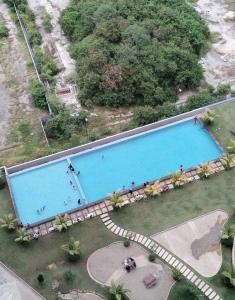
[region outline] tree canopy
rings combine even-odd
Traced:
[[[203,76],[202,69],[198,62],[199,56],[209,36],[208,27],[195,10],[183,0],[72,0],[69,6],[61,13],[60,24],[65,34],[71,42],[71,55],[76,61],[77,77],[80,87],[80,97],[83,104],[90,103],[112,106],[131,105],[148,105],[153,106],[160,105],[167,101],[176,101],[178,89],[191,88],[198,86]]]

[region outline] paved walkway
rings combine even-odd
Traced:
[[[223,300],[203,279],[200,279],[199,275],[181,260],[177,257],[163,248],[160,244],[149,238],[137,233],[126,230],[114,224],[110,218],[108,213],[106,213],[101,215],[101,219],[108,230],[110,230],[114,234],[126,238],[128,237],[129,239],[142,245],[148,249],[154,251],[158,257],[172,268],[176,268],[181,272],[184,277],[197,287],[206,296],[211,300]]]
[[[34,290],[25,282],[14,273],[7,268],[1,263],[0,264],[0,300],[8,300],[12,299],[17,300],[47,300],[44,298]]]

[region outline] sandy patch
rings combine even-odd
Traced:
[[[88,293],[76,291],[75,290],[68,293],[62,294],[59,293],[59,297],[62,299],[69,300],[77,299],[82,300],[101,300],[105,299],[93,293],[88,292]]]
[[[152,236],[152,238],[161,244],[188,264],[204,277],[211,277],[217,274],[222,264],[221,242],[220,242],[224,225],[228,219],[228,214],[222,211],[215,211],[206,215],[196,218],[172,228],[168,230]]]
[[[89,257],[87,264],[88,272],[92,278],[94,280],[101,284],[110,286],[111,281],[123,283],[125,287],[131,291],[128,294],[129,298],[133,300],[141,300],[145,299],[152,300],[166,300],[174,282],[172,279],[170,270],[160,262],[154,263],[150,263],[148,260],[148,252],[137,244],[133,243],[127,248],[124,247],[122,242],[118,242],[96,251]],[[123,269],[122,264],[125,258],[132,256],[136,262],[137,268],[129,273],[128,273]],[[157,285],[149,289],[144,286],[143,278],[151,273],[157,277]]]
[[[233,11],[231,11],[229,7],[224,0],[199,0],[196,5],[196,9],[207,22],[211,32],[217,33],[219,39],[212,46],[211,50],[207,54],[206,56],[202,58],[201,62],[205,72],[204,73],[206,81],[210,84],[215,86],[221,83],[230,83],[233,88],[235,88],[235,35],[234,31],[235,27],[235,16]]]

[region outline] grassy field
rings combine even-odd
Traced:
[[[109,244],[116,240],[116,237],[106,230],[99,218],[96,218],[71,227],[68,232],[62,233],[55,233],[39,239],[38,241],[33,241],[28,247],[22,247],[14,242],[15,233],[10,234],[5,232],[4,230],[0,230],[0,260],[16,272],[20,276],[36,289],[49,300],[56,299],[51,287],[52,279],[60,280],[62,289],[69,289],[76,288],[95,291],[107,296],[107,290],[96,284],[89,276],[86,269],[86,261],[90,254],[97,249]],[[74,263],[68,263],[61,249],[61,245],[66,243],[71,236],[80,241],[83,254],[81,261]],[[6,190],[0,190],[0,207],[1,215],[11,210],[9,196]],[[65,283],[63,279],[63,272],[70,269],[76,276],[73,282],[70,284]],[[37,285],[36,278],[39,272],[43,273],[45,277],[45,284],[42,288]],[[58,266],[55,270],[48,270],[47,265],[54,263]]]

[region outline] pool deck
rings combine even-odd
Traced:
[[[69,226],[73,226],[72,225],[103,214],[113,210],[113,207],[109,205],[109,200],[110,199],[106,198],[101,201],[94,203],[88,207],[82,208],[69,214],[70,221],[69,222]],[[143,186],[134,189],[132,194],[128,192],[123,193],[123,200],[124,198],[123,206],[128,205],[143,200],[147,197],[145,189]],[[56,231],[55,221],[51,220],[34,226],[28,229],[29,232],[32,233],[35,231],[39,231],[40,235],[43,236],[51,232]],[[187,178],[187,182],[185,184],[193,182],[199,180],[200,178],[198,174],[197,168],[191,168],[193,169],[186,170],[184,174],[185,174]],[[220,159],[209,162],[209,164],[212,169],[212,174],[210,175],[216,174],[220,172],[225,170]],[[170,175],[160,180],[161,186],[166,186],[168,191],[174,189]]]

